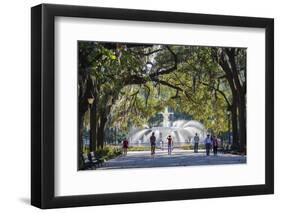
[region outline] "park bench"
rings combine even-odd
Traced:
[[[106,159],[104,158],[99,158],[95,156],[94,152],[90,152],[89,154],[85,153],[81,155],[82,160],[83,164],[83,169],[97,169],[95,168],[100,167],[102,166],[106,163]]]
[[[106,159],[102,157],[100,158],[96,157],[94,152],[90,152],[90,155],[93,162],[96,162],[96,165],[99,167],[103,166],[106,162]]]
[[[83,165],[83,169],[91,169],[96,168],[95,164],[89,159],[88,154],[84,153],[85,154],[81,154],[81,157]]]
[[[100,166],[101,166],[101,161],[95,158],[96,157],[92,157],[93,155],[92,153],[86,154],[85,152],[83,155],[82,153],[82,158],[83,166],[84,168],[82,169],[95,169]]]

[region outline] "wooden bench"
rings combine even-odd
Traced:
[[[84,171],[86,169],[96,169],[98,164],[98,161],[97,160],[93,160],[90,156],[90,154],[83,153],[81,157],[82,157],[83,167]]]
[[[99,167],[103,166],[106,162],[106,159],[104,158],[97,158],[94,153],[95,152],[90,152],[89,158],[94,162],[95,162],[95,164]]]
[[[95,152],[90,152],[89,154],[85,153],[81,155],[81,157],[83,164],[83,168],[81,169],[85,170],[90,169],[95,169],[102,166],[106,163],[106,159],[104,158],[97,158],[94,153]]]

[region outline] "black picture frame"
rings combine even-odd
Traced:
[[[267,194],[274,194],[274,20],[269,18],[262,18],[231,16],[186,13],[121,9],[95,7],[42,4],[31,8],[31,204],[37,207],[45,209],[50,208],[70,207],[115,204],[146,202],[180,200],[187,199],[210,198]],[[70,17],[93,18],[155,22],[209,25],[246,27],[253,28],[264,28],[266,33],[265,62],[265,88],[266,92],[265,103],[265,123],[265,184],[257,185],[235,186],[230,186],[210,188],[188,189],[121,193],[63,196],[57,197],[54,195],[55,183],[54,159],[55,139],[54,135],[55,127],[55,110],[54,106],[55,102],[54,74],[55,70],[54,65],[54,52],[55,48],[54,39],[54,21],[57,16]]]

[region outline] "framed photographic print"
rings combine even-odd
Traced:
[[[191,199],[249,195],[270,194],[274,191],[274,20],[269,18],[260,18],[123,9],[43,4],[31,8],[31,59],[32,133],[31,148],[31,204],[40,208],[52,208]]]

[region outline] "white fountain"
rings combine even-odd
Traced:
[[[192,139],[195,135],[197,133],[200,139],[201,144],[206,136],[206,131],[204,125],[198,121],[194,120],[186,121],[188,120],[179,120],[172,122],[170,119],[170,115],[174,113],[168,111],[167,106],[164,111],[164,112],[159,113],[163,115],[163,119],[162,126],[149,128],[146,124],[143,128],[133,128],[130,132],[128,136],[131,145],[150,145],[150,137],[154,131],[156,138],[156,142],[159,146],[162,140],[165,142],[168,135],[172,136],[174,143],[178,145],[192,142]]]

